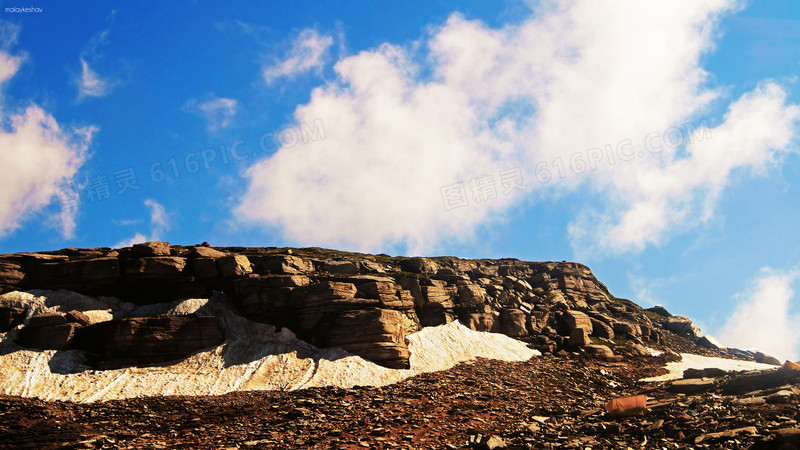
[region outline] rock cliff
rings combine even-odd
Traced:
[[[213,290],[228,294],[245,318],[292,330],[299,338],[319,347],[338,347],[389,368],[408,368],[410,356],[406,337],[424,327],[441,325],[457,320],[473,330],[496,332],[527,341],[535,348],[546,353],[578,348],[606,359],[618,358],[617,352],[647,353],[646,345],[658,345],[667,335],[685,335],[687,346],[700,338],[699,332],[686,318],[644,310],[630,301],[615,298],[586,266],[570,262],[525,262],[514,259],[470,260],[451,257],[397,257],[351,253],[315,248],[211,248],[208,244],[189,247],[152,242],[121,249],[74,249],[0,256],[0,293],[33,289],[68,290],[88,295],[114,297],[140,305],[144,305],[186,298],[207,298]],[[98,356],[97,369],[160,362],[222,341],[224,337],[211,318],[180,319],[148,318],[117,320],[96,324],[77,315],[32,316],[19,335],[18,343],[35,348],[80,348]],[[0,326],[3,332],[22,323],[26,316],[24,308],[0,308]]]

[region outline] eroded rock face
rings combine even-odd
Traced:
[[[198,350],[221,344],[224,340],[224,335],[215,316],[179,316],[177,317],[147,317],[129,318],[102,322],[79,329],[74,340],[74,347],[97,355],[89,361],[96,369],[110,369],[133,365],[149,365],[182,358]]]
[[[699,332],[686,317],[672,316],[654,325],[635,304],[614,298],[585,265],[566,262],[525,262],[512,259],[490,260],[465,260],[453,257],[415,258],[366,255],[313,248],[297,249],[190,246],[171,246],[165,242],[149,242],[122,249],[68,249],[52,252],[0,255],[0,292],[34,289],[67,289],[90,295],[114,296],[138,305],[209,296],[214,289],[229,295],[246,318],[293,330],[298,337],[321,347],[339,346],[371,360],[392,367],[407,367],[409,357],[404,337],[426,326],[437,326],[457,320],[475,331],[501,332],[513,337],[530,340],[539,350],[551,352],[571,345],[584,348],[593,339],[631,339],[635,345],[661,341],[661,332],[654,327],[698,337]],[[28,343],[68,349],[84,333],[99,329],[78,316],[47,326],[62,327],[33,334],[34,325],[25,333]],[[148,323],[131,322],[126,333],[117,328],[106,333],[118,342],[127,332],[131,343],[141,334],[134,329],[148,329]],[[146,357],[114,344],[103,351],[107,361],[119,349],[119,361],[136,361]],[[21,311],[0,309],[0,327],[17,326]],[[189,335],[179,342],[198,341]],[[178,323],[163,323],[166,330]],[[60,320],[39,318],[32,321]]]

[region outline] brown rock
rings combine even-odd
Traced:
[[[393,368],[409,368],[408,359],[410,355],[405,342],[405,336],[402,326],[403,317],[402,313],[392,310],[375,308],[371,309],[346,311],[336,316],[330,328],[321,340],[320,344],[329,347],[339,347],[381,365]]]
[[[218,278],[221,275],[217,266],[215,258],[211,257],[198,257],[193,259],[192,264],[193,272],[194,276],[200,279]]]
[[[113,283],[119,278],[120,272],[119,260],[115,257],[98,258],[72,261],[43,263],[38,266],[37,273],[37,287],[44,288],[53,288],[80,289],[87,283]]]
[[[608,346],[602,345],[586,345],[585,349],[588,354],[592,355],[601,359],[610,360],[614,359],[614,354],[612,350]]]
[[[614,340],[615,336],[614,330],[607,324],[599,320],[594,318],[590,318],[592,325],[593,331],[593,335],[599,337]]]
[[[780,360],[772,356],[759,351],[755,353],[755,361],[759,363],[769,364],[771,365],[780,366],[781,364]]]
[[[578,328],[585,330],[590,336],[593,331],[592,323],[589,317],[584,313],[579,311],[571,310],[567,310],[564,316],[564,319],[571,332]]]
[[[358,266],[354,262],[348,261],[329,261],[324,262],[323,266],[323,270],[330,273],[337,274],[356,274],[360,273]]]
[[[295,289],[292,294],[293,302],[299,307],[310,308],[333,303],[354,298],[357,290],[353,283],[349,283],[329,281],[322,282]]]
[[[134,277],[138,279],[156,278],[168,278],[183,275],[186,264],[186,258],[178,257],[147,257],[128,260],[125,271],[128,277]]]
[[[232,255],[219,258],[216,262],[218,268],[221,275],[226,278],[239,277],[252,273],[251,263],[247,257],[243,255]]]
[[[471,285],[463,285],[458,287],[458,302],[462,307],[469,308],[479,308],[483,307],[485,300],[485,290],[478,286],[470,284]]]
[[[699,378],[697,379],[694,378],[690,379],[674,380],[668,390],[671,392],[687,394],[693,394],[705,392],[712,390],[715,385],[714,379],[708,378]]]
[[[504,334],[511,337],[520,337],[528,335],[527,324],[527,318],[524,312],[518,309],[501,309],[500,313],[501,331]]]
[[[25,275],[19,263],[7,260],[0,260],[0,285],[4,285],[13,286],[19,284],[23,279]]]
[[[76,323],[83,326],[88,325],[92,323],[91,319],[85,314],[83,312],[75,310],[70,310],[72,311],[67,312],[65,318],[67,323]]]
[[[118,319],[99,323],[85,327],[79,330],[75,339],[75,347],[96,354],[98,359],[92,362],[95,368],[108,369],[120,367],[128,364],[145,365],[179,359],[203,348],[218,345],[224,341],[224,335],[215,316],[193,316],[163,317],[159,316]]]
[[[497,323],[495,315],[491,313],[464,313],[459,316],[459,320],[468,328],[475,331],[494,332],[498,331]]]
[[[573,346],[585,346],[591,343],[588,331],[580,327],[573,329],[570,336],[568,341],[568,345]]]
[[[267,272],[275,274],[298,274],[309,273],[314,271],[313,263],[302,258],[289,255],[272,255],[256,259],[256,269],[259,273],[263,273]]]
[[[35,328],[25,327],[20,331],[17,342],[24,347],[46,350],[67,350],[72,348],[75,334],[75,330],[82,326],[75,323],[60,323]]]
[[[142,257],[165,256],[170,256],[170,248],[169,243],[161,241],[153,241],[144,243],[136,244],[132,245],[132,253],[136,256]]]
[[[64,315],[59,313],[40,313],[30,318],[29,322],[26,328],[32,329],[56,325],[61,325],[66,323],[66,319]]]
[[[400,266],[404,271],[408,272],[424,274],[433,274],[437,272],[439,268],[438,264],[427,258],[417,257],[413,257],[404,260],[400,262]]]
[[[223,252],[210,247],[202,246],[192,247],[190,253],[192,257],[217,258],[227,256],[227,254]]]

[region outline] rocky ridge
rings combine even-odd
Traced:
[[[322,348],[337,347],[387,367],[407,369],[409,356],[406,337],[422,328],[458,321],[475,331],[498,332],[525,341],[546,354],[578,348],[611,361],[621,353],[648,355],[645,345],[656,346],[664,341],[665,333],[691,347],[703,346],[741,358],[753,359],[756,355],[724,349],[700,335],[689,319],[659,310],[647,311],[629,301],[615,298],[585,265],[568,262],[525,262],[514,259],[469,260],[452,257],[427,258],[361,254],[314,248],[215,248],[205,245],[186,247],[156,241],[121,249],[66,249],[49,252],[0,255],[0,293],[33,289],[68,290],[94,296],[108,296],[142,305],[184,298],[208,298],[214,290],[228,294],[245,318],[290,329],[301,339]],[[110,324],[95,324],[77,315],[30,317],[23,307],[0,307],[0,331],[11,329],[28,320],[17,341],[24,346],[46,349],[83,349],[97,355],[96,369],[160,362],[222,341],[221,331],[208,319],[119,319]],[[134,337],[152,335],[154,329],[161,338],[154,345],[170,342],[172,347],[183,350],[163,355],[134,354],[132,350],[148,344]],[[91,343],[107,342],[102,349]]]

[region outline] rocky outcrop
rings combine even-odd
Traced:
[[[642,349],[647,342],[661,343],[662,328],[697,339],[700,333],[688,319],[676,315],[654,324],[640,307],[628,301],[615,298],[585,265],[568,262],[525,262],[514,259],[468,260],[453,257],[413,258],[351,253],[315,248],[298,249],[274,248],[211,247],[206,244],[190,247],[174,246],[158,241],[121,249],[67,249],[51,252],[0,255],[0,290],[66,289],[89,295],[111,296],[142,305],[188,298],[206,298],[214,289],[230,296],[243,315],[249,319],[291,329],[300,338],[320,347],[339,347],[389,367],[407,367],[409,355],[404,337],[424,327],[440,325],[458,320],[473,330],[495,332],[530,341],[535,348],[548,353],[564,348],[574,350],[591,345],[614,345],[614,339],[631,340],[631,348]],[[49,338],[53,343],[48,348],[70,348],[89,325],[67,321],[37,330],[29,323],[22,342],[41,349]],[[8,328],[18,326],[24,311],[0,310],[0,326]]]
[[[198,350],[221,344],[224,340],[224,335],[215,316],[178,316],[176,317],[147,317],[129,318],[102,322],[79,329],[74,340],[74,347],[91,353],[90,364],[97,369],[111,369],[135,365],[150,365],[182,358]]]

